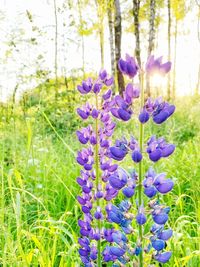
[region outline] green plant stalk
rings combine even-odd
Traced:
[[[96,137],[95,154],[95,162],[96,180],[96,190],[98,190],[99,180],[99,150],[98,141],[99,143],[98,136],[98,118],[96,118],[95,121],[95,133]],[[97,245],[97,249],[98,253],[97,258],[97,266],[100,267],[101,267],[101,239],[99,239]],[[99,96],[95,95],[96,101],[96,108],[98,111],[98,97]],[[98,220],[98,225],[97,225],[100,232],[101,226],[101,222],[102,221]],[[97,200],[97,206],[100,206],[100,201],[98,197]]]
[[[143,161],[142,159],[139,163],[139,176],[138,195],[138,202],[139,208],[142,204],[142,188],[143,170]],[[142,225],[139,225],[139,237],[141,249],[141,251],[139,255],[139,266],[142,267],[143,267],[143,230]],[[144,133],[144,124],[140,123],[139,130],[139,144],[141,153],[143,153],[143,145],[144,139],[143,141]],[[141,96],[140,109],[142,109],[144,105],[144,89],[143,74],[141,70],[140,76],[140,80],[141,88],[140,87],[141,92]]]

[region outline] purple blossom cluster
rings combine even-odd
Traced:
[[[112,145],[112,138],[116,125],[113,118],[126,122],[130,120],[134,113],[134,106],[141,93],[145,89],[130,81],[126,86],[122,96],[113,96],[111,88],[114,80],[103,69],[96,80],[89,78],[76,88],[83,95],[90,94],[94,104],[87,103],[76,111],[83,121],[89,119],[92,123],[76,132],[79,142],[85,147],[77,153],[77,162],[82,168],[77,179],[81,192],[77,198],[84,216],[77,221],[80,228],[79,251],[82,265],[87,267],[98,266],[111,262],[113,267],[124,266],[139,256],[140,267],[144,252],[149,254],[152,249],[152,260],[161,263],[166,263],[171,258],[171,252],[166,250],[166,241],[172,236],[173,230],[166,228],[170,209],[161,202],[162,198],[158,197],[159,194],[163,195],[168,193],[173,189],[174,183],[172,179],[167,178],[165,173],[156,174],[151,166],[144,176],[142,171],[142,163],[147,155],[150,161],[154,163],[161,159],[169,156],[175,151],[175,146],[166,142],[164,138],[153,136],[144,145],[140,136],[138,141],[135,137],[117,139],[114,145]],[[166,121],[175,111],[175,106],[163,101],[159,98],[153,100],[149,97],[140,107],[140,113],[137,119],[142,127],[152,117],[153,123],[160,124]],[[146,73],[151,75],[156,72],[164,76],[171,68],[171,62],[162,63],[162,58],[155,59],[152,55],[146,63]],[[118,63],[119,68],[122,73],[132,79],[141,71],[134,58],[127,55],[125,59],[120,59]],[[118,165],[130,154],[134,166],[139,166],[139,173],[134,168],[128,172]],[[144,232],[142,226],[152,221],[152,226],[145,235],[145,242],[143,238]],[[137,231],[134,226],[138,226],[139,231],[137,237]],[[148,205],[144,205],[147,201]]]

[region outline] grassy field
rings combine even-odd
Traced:
[[[75,130],[81,126],[75,115],[63,111],[53,110],[49,113],[38,105],[35,109],[31,108],[26,110],[26,117],[17,106],[13,114],[9,111],[2,110],[0,121],[0,164],[1,170],[0,219],[0,266],[42,266],[47,267],[60,266],[80,266],[78,254],[78,247],[77,242],[79,231],[77,224],[77,220],[81,215],[76,199],[79,189],[76,183],[76,178],[79,174],[80,169],[76,163],[75,158],[79,145],[76,139]],[[200,99],[185,98],[177,99],[177,110],[174,116],[161,127],[150,125],[145,131],[146,140],[153,133],[166,136],[168,141],[174,142],[177,146],[176,151],[169,159],[162,160],[154,166],[156,170],[167,172],[168,177],[172,177],[175,182],[174,190],[165,198],[166,203],[172,207],[169,224],[174,229],[174,234],[169,244],[174,256],[166,266],[177,267],[200,267],[200,201],[200,103]],[[137,124],[125,124],[116,130],[115,136],[128,135],[133,134],[137,136]],[[127,161],[125,165],[129,167],[134,163]]]

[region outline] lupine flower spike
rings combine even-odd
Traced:
[[[154,164],[163,158],[169,157],[175,151],[175,146],[169,143],[162,137],[151,136],[145,145],[144,126],[152,117],[152,122],[156,124],[162,124],[175,112],[175,106],[164,101],[160,97],[154,100],[150,98],[144,100],[144,90],[143,83],[146,73],[150,75],[156,72],[163,76],[171,70],[171,62],[162,63],[162,57],[155,59],[153,55],[149,57],[144,70],[140,69],[135,59],[127,54],[125,60],[120,58],[118,65],[121,72],[131,79],[126,86],[123,96],[112,96],[112,90],[113,78],[109,76],[106,70],[101,70],[96,80],[89,78],[76,88],[83,95],[89,94],[92,100],[93,105],[87,103],[76,111],[82,120],[90,120],[91,124],[77,131],[77,138],[84,148],[77,153],[77,162],[82,168],[80,175],[77,179],[81,192],[77,199],[80,204],[83,215],[78,222],[80,229],[79,250],[81,266],[91,267],[109,263],[114,267],[125,266],[129,263],[133,265],[137,260],[140,267],[143,266],[145,253],[152,253],[149,265],[155,262],[164,263],[169,261],[172,253],[166,249],[166,243],[171,237],[173,233],[172,229],[165,227],[169,217],[170,208],[162,203],[162,197],[157,196],[168,194],[175,187],[172,179],[167,177],[166,173],[157,174],[152,166],[143,173],[144,166],[144,159]],[[128,137],[121,137],[112,144],[112,137],[117,123],[113,119],[123,123],[129,121],[135,113],[134,106],[140,96],[140,113],[138,114],[139,132],[138,140],[132,134]],[[119,165],[128,155],[132,160],[133,169],[128,171]],[[140,79],[140,86],[133,83],[133,79],[138,74]]]

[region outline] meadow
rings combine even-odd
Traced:
[[[81,215],[80,206],[77,202],[76,197],[80,190],[75,178],[79,175],[80,169],[75,160],[76,154],[79,147],[75,131],[82,125],[75,111],[77,103],[72,106],[67,105],[66,97],[62,96],[56,106],[54,102],[45,106],[44,103],[38,102],[27,107],[25,112],[19,104],[12,108],[7,106],[1,107],[0,128],[0,155],[1,177],[0,212],[0,266],[40,266],[44,267],[63,266],[80,266],[77,241],[79,236],[79,228],[76,222]],[[200,192],[200,126],[199,122],[200,106],[200,99],[197,95],[193,97],[180,97],[175,100],[176,112],[172,119],[164,123],[162,127],[158,127],[151,125],[145,129],[145,139],[153,133],[167,136],[167,140],[176,144],[176,152],[168,159],[159,161],[155,167],[157,171],[165,171],[175,182],[175,186],[172,192],[164,197],[166,202],[171,208],[169,223],[175,233],[168,244],[173,253],[171,260],[164,266],[179,267],[200,267],[200,204],[199,200]],[[132,134],[137,136],[138,124],[133,122],[117,126],[115,136],[128,135]],[[126,166],[135,168],[132,161],[126,161]],[[146,260],[146,265],[150,263],[150,259]],[[160,266],[156,262],[154,266]]]

